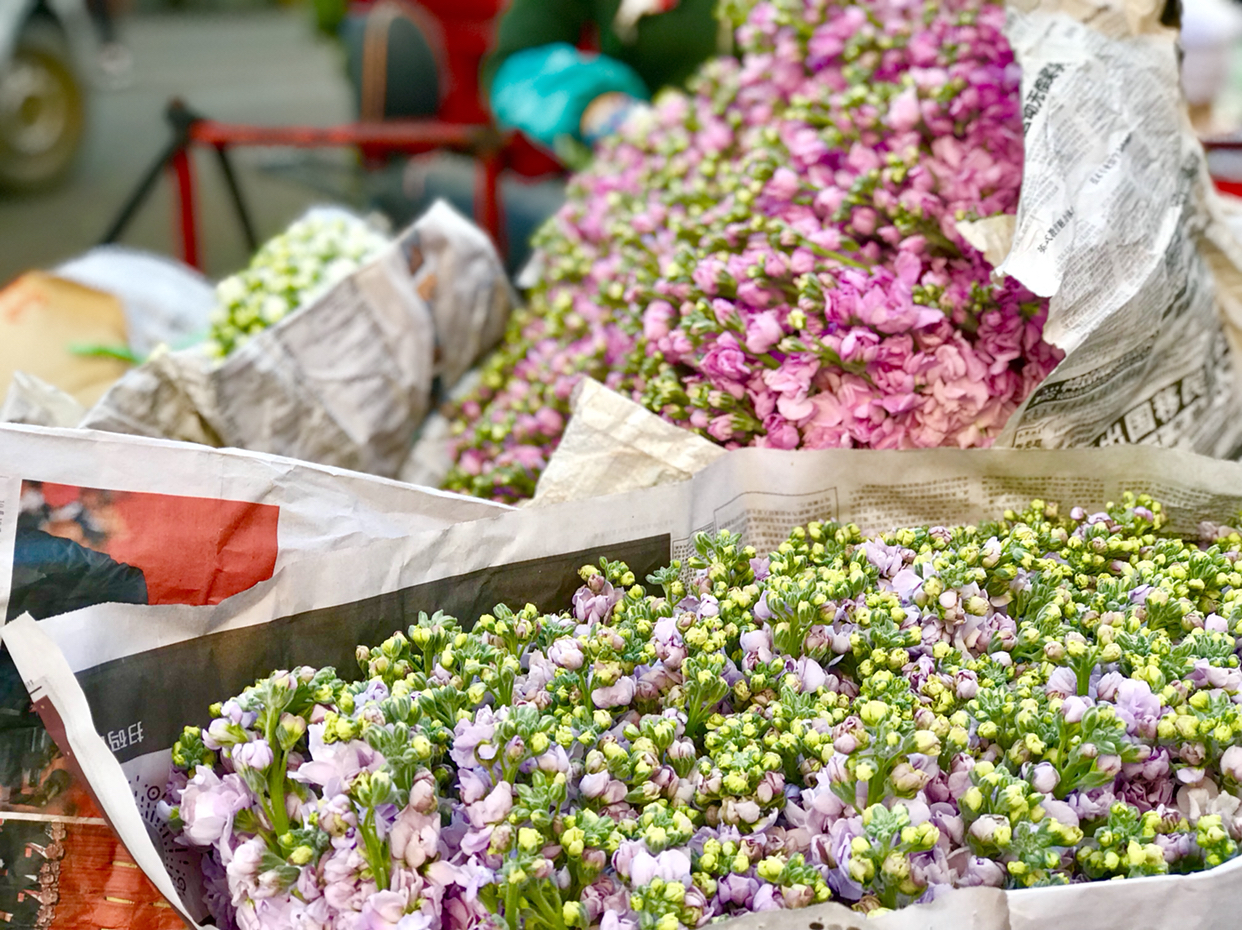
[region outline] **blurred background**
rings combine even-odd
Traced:
[[[195,112],[213,120],[242,124],[319,127],[347,124],[367,115],[368,79],[360,62],[366,38],[344,18],[362,8],[374,28],[379,0],[0,0],[0,288],[27,270],[52,268],[99,243],[173,135],[165,112],[170,100],[180,98]],[[404,226],[435,196],[448,196],[464,213],[472,214],[478,165],[464,156],[376,154],[349,147],[302,148],[237,146],[230,155],[258,243],[278,233],[311,206],[332,202]],[[379,105],[379,117],[433,116],[461,124],[488,120],[476,87],[478,63],[490,45],[504,0],[385,0],[407,11],[385,29],[392,42],[368,50],[389,83]],[[1242,125],[1242,4],[1237,0],[1183,0],[1184,83],[1196,127],[1205,137],[1232,134]],[[211,147],[196,146],[192,155],[198,264],[212,280],[244,267],[252,254]],[[518,270],[530,234],[561,200],[564,173],[555,161],[530,148],[506,151],[500,200],[511,271]],[[118,238],[121,243],[167,256],[185,257],[176,188],[168,171],[162,171]],[[423,99],[417,63],[407,66],[396,50],[418,31],[402,18],[415,6],[436,21],[422,31],[449,50],[430,104]],[[1212,154],[1213,173],[1242,187],[1242,151]],[[71,73],[79,99],[66,101],[58,85]],[[25,167],[17,163],[22,150],[44,152]]]
[[[171,98],[180,98],[195,112],[216,121],[257,125],[325,127],[357,120],[362,106],[360,64],[349,59],[348,27],[330,38],[316,27],[325,0],[110,0],[112,42],[87,13],[106,0],[0,0],[0,74],[9,74],[0,84],[0,287],[28,269],[53,267],[97,245],[173,134],[164,112]],[[463,157],[425,156],[411,169],[408,156],[372,157],[364,164],[356,148],[303,148],[238,146],[229,153],[259,243],[275,235],[311,206],[333,202],[363,213],[380,213],[397,226],[407,223],[427,204],[427,174],[434,176],[434,194],[450,197],[468,216],[472,208],[476,165]],[[213,150],[196,145],[192,153],[200,266],[213,280],[247,265],[251,254]],[[119,238],[121,244],[183,258],[175,186],[164,171]],[[56,69],[58,57],[74,73],[82,97],[81,139],[77,154],[56,178],[29,181],[9,163],[17,149],[49,149],[43,160],[56,160],[56,132],[73,133],[72,113],[66,118]],[[560,202],[560,185],[551,162],[521,177],[507,171],[502,186],[514,204],[507,221],[519,241]],[[466,66],[475,68],[489,38],[483,33],[502,4],[494,0],[467,0],[452,5],[468,30]],[[388,69],[398,81],[400,61],[388,61]],[[522,219],[525,202],[535,203],[529,220]]]
[[[63,183],[34,193],[0,193],[0,283],[28,269],[52,266],[97,244],[132,190],[171,136],[163,111],[170,98],[178,95],[199,111],[217,119],[242,122],[326,125],[352,119],[352,103],[341,48],[317,34],[305,5],[256,0],[137,0],[115,6],[117,37],[132,57],[128,70],[107,76],[95,61],[74,61],[85,78],[85,124],[81,151]],[[234,158],[259,237],[272,236],[307,207],[324,199],[362,205],[354,156],[345,149],[305,152],[238,149]],[[202,150],[195,154],[204,270],[214,278],[244,265],[249,257],[217,165]],[[159,182],[123,237],[124,243],[166,254],[177,254],[171,184]]]

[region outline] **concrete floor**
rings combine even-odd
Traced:
[[[212,118],[242,122],[328,124],[351,119],[350,93],[336,46],[315,36],[308,9],[223,12],[191,12],[136,15],[123,20],[122,35],[135,57],[132,85],[122,90],[92,92],[91,123],[80,162],[69,182],[55,192],[24,198],[0,196],[0,285],[26,269],[52,266],[91,247],[102,236],[128,194],[169,137],[162,113],[169,98],[180,95],[196,110]],[[237,171],[261,239],[276,234],[308,206],[327,201],[359,202],[358,185],[349,152],[301,153],[243,150],[236,152]],[[196,164],[200,202],[199,235],[207,272],[216,277],[243,266],[249,257],[214,159],[200,152]],[[165,254],[178,255],[169,185],[164,179],[130,228],[122,242]]]

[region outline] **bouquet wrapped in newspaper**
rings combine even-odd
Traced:
[[[275,324],[373,259],[388,245],[388,238],[347,212],[322,210],[312,211],[259,249],[248,268],[221,281],[216,288],[218,306],[211,320],[210,347],[214,354],[223,358],[253,335]]]
[[[671,93],[629,124],[572,185],[570,201],[541,234],[541,279],[475,388],[452,409],[455,465],[445,486],[503,500],[528,497],[563,431],[573,387],[588,374],[676,424],[722,445],[782,448],[1066,445],[1152,440],[1225,456],[1235,450],[1239,429],[1221,421],[1234,393],[1203,240],[1209,217],[1202,154],[1184,126],[1172,34],[1146,12],[1101,2],[1074,7],[1088,27],[1046,3],[1027,13],[979,0],[927,4],[783,0],[733,4],[739,56],[705,64],[686,93]]]
[[[571,608],[552,613],[500,605],[468,629],[438,612],[358,652],[359,681],[311,666],[277,671],[213,708],[209,727],[188,726],[174,747],[169,816],[185,843],[209,849],[209,903],[222,927],[442,927],[692,929],[717,918],[840,900],[874,915],[964,887],[1022,888],[1197,871],[1233,859],[1242,835],[1242,677],[1236,652],[1242,632],[1242,535],[1225,528],[1199,546],[1164,537],[1160,503],[1128,497],[1092,515],[1041,502],[977,527],[912,527],[867,537],[856,526],[812,521],[767,555],[728,532],[697,536],[687,584],[677,561],[639,583],[625,562],[584,566]]]
[[[338,209],[315,209],[261,249],[249,268],[220,282],[209,344],[192,350],[157,353],[120,380],[82,420],[83,427],[267,452],[391,477],[397,474],[442,386],[454,384],[500,337],[512,303],[512,291],[498,257],[487,236],[441,201],[395,239],[379,235],[360,219]]]
[[[0,426],[0,527],[5,539],[6,567],[0,578],[0,622],[27,614],[42,621],[102,602],[130,602],[168,618],[169,608],[234,599],[309,554],[437,527],[505,510],[478,500],[285,460],[104,433]],[[124,850],[70,755],[62,751],[35,711],[7,648],[0,650],[0,840],[7,871],[0,888],[0,911],[12,927],[60,930],[86,926],[181,930],[182,920]],[[139,724],[111,738],[141,745],[146,735]],[[150,630],[169,626],[148,616]]]
[[[757,927],[794,908],[799,926],[1032,928],[1052,926],[1228,928],[1242,900],[1234,859],[1242,830],[1238,751],[1239,535],[1225,524],[1239,512],[1242,466],[1171,452],[737,451],[685,482],[599,501],[533,508],[300,559],[235,598],[197,606],[96,605],[72,614],[9,623],[4,636],[33,698],[140,865],[186,916],[246,927],[693,927],[719,916]],[[1124,497],[1124,488],[1152,490],[1167,503]]]

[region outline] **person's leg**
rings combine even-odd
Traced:
[[[114,89],[126,87],[130,81],[133,64],[132,54],[119,40],[112,10],[112,0],[86,0],[93,21],[100,41],[99,58],[99,66],[106,84]]]
[[[87,5],[92,19],[95,25],[101,44],[105,46],[115,44],[117,40],[114,20],[112,14],[110,0],[87,0]]]

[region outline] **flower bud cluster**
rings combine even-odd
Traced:
[[[373,258],[389,244],[387,238],[372,229],[364,220],[343,214],[327,216],[309,216],[294,223],[259,249],[246,269],[221,281],[216,287],[217,307],[212,313],[209,345],[213,354],[222,358],[262,331],[313,300]]]

